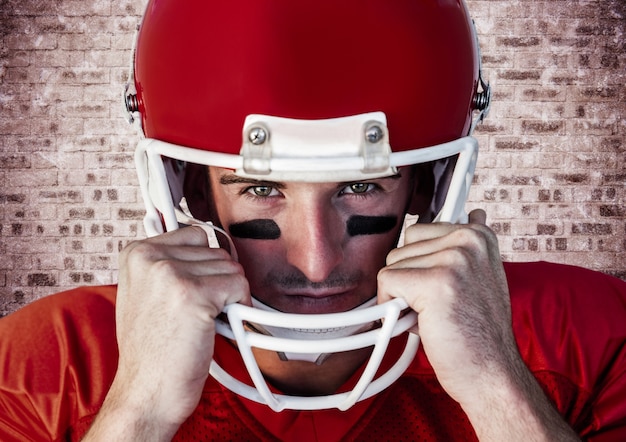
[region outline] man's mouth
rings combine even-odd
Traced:
[[[297,291],[291,290],[284,294],[287,296],[296,296],[306,298],[313,298],[320,299],[325,298],[345,295],[354,289],[353,287],[349,289],[344,289],[322,290],[305,290]]]
[[[286,313],[311,314],[322,314],[343,312],[351,310],[367,300],[358,295],[356,289],[342,289],[306,290],[293,290],[283,293],[279,292],[275,295],[267,298],[255,297],[273,308]]]

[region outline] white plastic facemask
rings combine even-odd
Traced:
[[[417,323],[417,314],[412,311],[401,317],[402,311],[408,307],[403,299],[396,299],[386,303],[348,312],[319,315],[287,314],[280,312],[270,312],[237,304],[228,305],[224,311],[227,315],[230,327],[225,323],[217,323],[217,332],[236,341],[245,364],[254,384],[254,388],[235,379],[213,361],[210,372],[218,381],[231,390],[251,400],[265,404],[277,412],[285,409],[306,410],[337,408],[343,411],[353,406],[356,402],[373,396],[395,382],[409,366],[418,349],[419,337],[411,333],[401,357],[386,373],[373,380],[386,352],[390,339],[406,331]],[[283,353],[324,354],[344,352],[374,346],[372,353],[363,373],[352,391],[324,396],[304,397],[275,394],[271,392],[250,349],[254,347]],[[248,322],[259,324],[279,324],[289,330],[318,330],[308,339],[285,338],[262,334],[248,329],[243,325]],[[329,337],[321,326],[331,330],[374,323],[382,320],[382,327],[342,337]]]
[[[330,120],[304,121],[254,115],[248,118],[244,127],[244,143],[240,155],[210,152],[169,144],[158,140],[144,139],[138,144],[135,157],[143,196],[147,211],[144,223],[149,236],[176,229],[182,224],[204,226],[213,247],[218,247],[213,230],[223,231],[210,224],[195,220],[183,212],[171,196],[180,192],[168,184],[168,177],[173,174],[163,157],[194,163],[228,168],[243,176],[272,181],[340,181],[378,178],[395,174],[398,167],[429,162],[458,155],[447,193],[436,221],[467,222],[464,206],[473,176],[478,145],[474,138],[466,137],[441,145],[400,152],[392,152],[388,140],[385,115],[379,112]],[[401,298],[378,305],[374,301],[347,312],[327,314],[292,314],[275,311],[255,301],[255,308],[233,303],[223,310],[229,322],[217,321],[216,331],[227,338],[235,340],[254,385],[247,385],[235,379],[214,361],[211,366],[211,375],[230,390],[251,400],[268,405],[274,412],[286,409],[307,410],[334,408],[346,410],[358,401],[371,397],[386,388],[398,379],[411,363],[419,347],[419,336],[410,333],[402,355],[392,367],[378,378],[374,378],[392,337],[402,334],[416,324],[417,316]],[[322,363],[327,354],[343,352],[371,346],[375,347],[361,377],[351,392],[312,397],[304,397],[275,394],[271,392],[252,353],[252,346],[273,351],[286,358]],[[235,258],[236,254],[232,241],[226,235]],[[266,137],[260,148],[256,137]]]

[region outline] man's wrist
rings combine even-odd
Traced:
[[[151,405],[152,401],[143,401],[133,400],[132,395],[116,395],[114,386],[109,392],[93,424],[83,440],[88,441],[107,441],[114,440],[122,442],[127,441],[170,441],[178,429],[179,425],[163,421],[154,412]]]
[[[473,399],[461,404],[480,440],[504,440],[513,441],[518,440],[547,441],[575,441],[580,440],[576,434],[562,417],[547,397],[536,380],[520,359],[521,367],[508,373],[491,377],[489,385],[483,385],[476,394]]]

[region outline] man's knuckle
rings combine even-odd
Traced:
[[[442,257],[441,262],[445,268],[461,268],[466,266],[471,259],[471,255],[467,249],[465,245],[461,246],[457,246],[451,247],[447,249],[442,253]]]
[[[211,248],[210,250],[213,255],[216,259],[228,260],[232,260],[234,262],[231,255],[228,251],[223,248]]]
[[[140,261],[148,261],[154,258],[157,254],[158,248],[149,242],[147,241],[140,241],[135,244],[135,246],[128,250],[127,255],[129,260],[133,262]]]
[[[429,273],[433,281],[436,281],[441,295],[448,297],[457,294],[462,288],[461,281],[463,280],[461,266],[457,265],[439,265],[432,268]]]
[[[172,280],[176,281],[180,283],[184,280],[190,278],[183,278],[183,271],[179,265],[174,261],[166,259],[162,259],[151,262],[149,272],[156,280],[172,281]]]
[[[481,225],[477,225],[470,227],[464,227],[457,229],[452,233],[455,243],[462,247],[472,250],[480,250],[486,248],[491,239],[489,234],[490,230]]]

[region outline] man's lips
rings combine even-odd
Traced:
[[[265,303],[281,311],[291,313],[318,314],[342,312],[350,310],[356,307],[363,301],[359,296],[355,289],[344,289],[320,290],[290,290],[284,294],[279,292],[265,300],[261,299]]]
[[[289,291],[283,295],[291,297],[294,296],[306,298],[316,298],[318,299],[332,297],[346,295],[354,289],[340,289],[336,290],[311,291],[307,290],[299,291]]]

